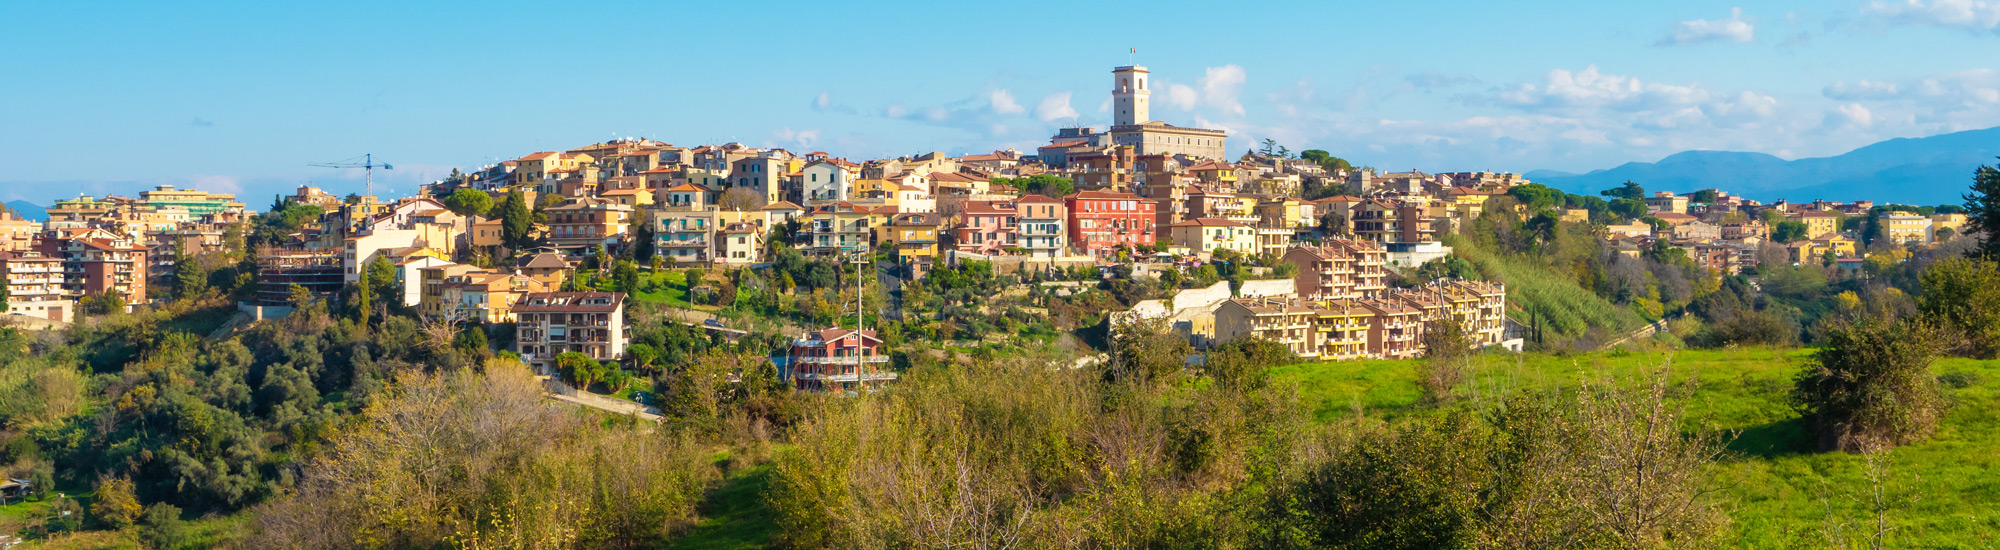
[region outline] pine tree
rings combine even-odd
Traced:
[[[2000,239],[1996,239],[1995,235],[2000,235],[2000,171],[1993,166],[1981,166],[1975,170],[1975,176],[1970,192],[1963,195],[1968,221],[1967,225],[1982,234],[1979,247],[1972,253],[1984,258],[2000,260]]]
[[[526,243],[533,226],[532,214],[522,193],[518,191],[512,191],[502,203],[493,210],[496,217],[502,220],[502,228],[503,240],[511,247],[519,248]]]

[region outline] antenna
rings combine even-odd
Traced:
[[[372,196],[372,170],[379,167],[385,170],[390,170],[394,167],[386,163],[378,164],[372,162],[372,154],[364,154],[362,163],[354,163],[352,158],[340,162],[326,163],[310,163],[309,166],[333,168],[364,168],[366,175],[364,196]]]

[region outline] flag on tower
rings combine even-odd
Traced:
[[[1131,53],[1135,54],[1136,52],[1136,48],[1131,48],[1129,53]]]

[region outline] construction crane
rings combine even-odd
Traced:
[[[364,191],[364,196],[372,196],[372,170],[378,167],[385,170],[390,170],[394,167],[388,163],[377,164],[372,162],[372,154],[364,154],[362,163],[354,163],[352,158],[337,162],[329,163],[313,163],[308,166],[335,168],[363,168],[366,173],[366,181]]]

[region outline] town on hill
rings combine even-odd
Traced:
[[[1061,128],[1036,150],[853,159],[735,142],[691,145],[628,137],[453,171],[407,196],[339,195],[307,184],[259,209],[231,194],[162,185],[134,196],[58,200],[40,221],[0,214],[0,267],[7,321],[0,329],[0,453],[13,465],[0,492],[0,530],[67,547],[506,548],[761,547],[1111,547],[1774,546],[1887,538],[1831,525],[1905,525],[1911,541],[1988,540],[1990,508],[1995,459],[1941,455],[2000,444],[1990,424],[2000,357],[1999,172],[1981,167],[1963,204],[1879,204],[1867,197],[1762,202],[1716,187],[1678,194],[1631,181],[1574,194],[1508,172],[1374,170],[1332,154],[1152,119],[1150,69],[1131,64],[1111,69],[1110,126]],[[1940,489],[1904,480],[1922,475],[1967,482]]]

